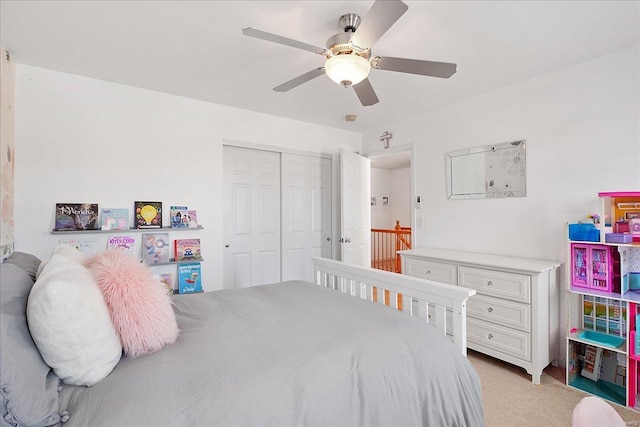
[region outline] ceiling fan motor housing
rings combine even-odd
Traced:
[[[350,13],[341,16],[339,20],[339,25],[344,28],[344,32],[348,33],[348,32],[352,33],[356,31],[357,27],[361,24],[361,20],[360,16],[354,13]]]
[[[328,59],[333,56],[344,54],[355,54],[369,60],[370,54],[370,50],[368,49],[363,51],[357,50],[349,43],[353,34],[349,32],[342,32],[334,35],[327,40],[325,45],[327,49],[326,55]]]

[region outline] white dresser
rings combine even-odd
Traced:
[[[428,248],[399,251],[402,259],[402,273],[409,275],[474,289],[478,293],[469,299],[467,306],[467,344],[469,348],[524,368],[531,375],[533,384],[540,384],[540,377],[544,368],[553,362],[557,363],[559,336],[559,291],[558,276],[561,262]]]

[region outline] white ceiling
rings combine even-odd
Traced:
[[[457,73],[448,80],[372,69],[369,78],[380,100],[378,105],[362,107],[352,89],[345,89],[322,76],[284,93],[275,93],[272,88],[324,64],[324,59],[321,55],[241,35],[242,29],[248,26],[323,47],[330,36],[342,31],[337,22],[342,13],[355,12],[364,17],[373,1],[14,1],[0,0],[0,31],[2,42],[11,53],[15,62],[38,66],[328,126],[362,132],[371,127],[381,127],[414,115],[522,81],[608,53],[640,45],[640,1],[405,1],[410,8],[372,48],[375,55],[453,62],[458,65]],[[345,122],[346,114],[357,114],[356,122]]]

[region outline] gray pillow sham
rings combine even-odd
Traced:
[[[14,253],[0,265],[0,417],[0,424],[4,426],[51,426],[66,420],[66,414],[59,414],[58,390],[59,380],[43,360],[33,341],[28,328],[26,317],[26,308],[29,293],[34,282],[32,278],[40,262],[37,258],[26,254]]]
[[[17,266],[23,270],[29,275],[34,283],[36,279],[36,273],[40,264],[41,264],[41,260],[34,255],[22,252],[13,252],[10,257],[5,260],[5,262],[13,264]]]

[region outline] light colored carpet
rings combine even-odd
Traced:
[[[482,388],[485,422],[487,427],[510,427],[514,426],[523,427],[529,426],[570,427],[573,408],[587,394],[564,385],[564,369],[549,367],[543,373],[540,386],[533,385],[530,377],[524,369],[509,364],[482,354],[469,350],[468,357],[480,376]],[[640,413],[615,404],[610,404],[620,415],[627,426],[640,426]]]

